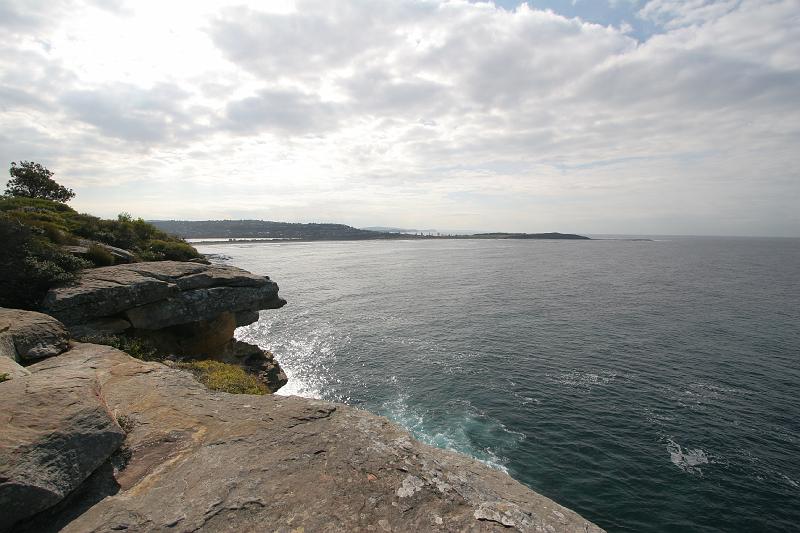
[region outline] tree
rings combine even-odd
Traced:
[[[18,163],[12,162],[9,171],[12,178],[8,181],[5,194],[11,196],[36,198],[66,203],[76,195],[73,191],[59,184],[52,179],[53,173],[39,163],[24,161]]]

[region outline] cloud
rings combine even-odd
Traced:
[[[259,75],[272,78],[297,78],[316,79],[327,70],[345,67],[357,61],[369,61],[374,52],[392,42],[399,42],[400,36],[396,35],[396,28],[416,21],[437,9],[435,2],[409,2],[389,0],[376,9],[374,3],[364,0],[341,2],[330,2],[323,0],[297,0],[295,11],[288,13],[269,13],[246,7],[228,8],[212,21],[210,33],[215,43],[230,60]]]
[[[152,144],[166,142],[192,135],[195,129],[192,115],[185,111],[182,104],[190,96],[187,92],[172,84],[161,84],[149,89],[123,84],[112,84],[91,90],[70,90],[61,95],[59,102],[68,114],[97,128],[102,134],[124,140]]]
[[[80,192],[81,179],[91,189],[106,168],[110,183],[131,184],[143,179],[142,189],[156,190],[168,183],[182,183],[195,212],[222,202],[231,213],[240,201],[249,210],[286,203],[300,220],[315,219],[315,208],[342,222],[433,227],[456,222],[470,228],[525,230],[625,231],[626,224],[668,233],[696,225],[698,232],[800,234],[789,200],[798,197],[798,163],[794,151],[800,136],[800,27],[796,23],[798,0],[614,2],[615,13],[638,13],[637,21],[657,29],[652,35],[631,34],[629,27],[588,23],[598,5],[578,1],[567,16],[522,5],[500,9],[489,3],[387,0],[379,8],[365,0],[273,2],[193,2],[190,7],[147,1],[75,2],[53,4],[63,17],[46,22],[22,2],[0,4],[17,37],[0,44],[0,127],[22,159],[52,151],[52,160]],[[181,205],[160,206],[158,216],[180,216]],[[155,203],[137,206],[146,217]],[[224,175],[225,193],[217,187]]]
[[[47,0],[3,0],[0,4],[0,27],[7,34],[22,34],[34,31],[40,31],[48,27],[52,27],[59,18],[67,15],[72,1],[61,1],[51,2]]]
[[[667,28],[673,28],[691,25],[696,25],[720,18],[732,12],[741,4],[743,0],[650,0],[639,12],[640,17],[657,23]]]
[[[252,96],[229,102],[226,109],[226,126],[237,132],[249,134],[264,131],[275,131],[287,134],[322,134],[335,127],[338,120],[335,106],[308,95],[295,91],[287,90],[265,89]]]

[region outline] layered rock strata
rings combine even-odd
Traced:
[[[383,418],[347,406],[295,397],[232,395],[207,390],[187,373],[161,364],[142,362],[105,345],[79,344],[64,354],[28,367],[32,375],[0,385],[0,412],[7,413],[0,428],[3,462],[0,466],[0,509],[15,509],[3,526],[17,520],[15,532],[180,531],[517,531],[597,533],[603,530],[577,514],[536,493],[502,473],[465,456],[425,446]],[[95,472],[58,505],[52,503],[80,481],[92,466]],[[120,434],[115,419],[128,429],[122,448],[114,452]],[[65,445],[58,453],[48,441],[54,433]],[[57,403],[74,402],[73,411],[58,412]],[[64,454],[57,465],[51,461],[59,453]],[[44,505],[52,507],[33,516]],[[108,459],[97,467],[100,456]]]
[[[286,377],[271,353],[233,339],[234,328],[258,321],[258,310],[279,308],[286,303],[278,294],[278,285],[267,277],[256,275],[236,267],[188,262],[164,261],[118,265],[86,270],[76,282],[51,289],[45,297],[43,311],[62,321],[76,338],[88,338],[120,333],[145,339],[163,355],[173,355],[197,358],[213,358],[242,365],[245,369],[258,376],[274,391],[286,383]]]

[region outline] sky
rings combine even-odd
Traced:
[[[75,190],[74,209],[108,218],[124,211],[148,219],[254,219],[451,230],[590,233],[800,236],[800,0],[548,0],[483,2],[424,0],[223,0],[0,0],[0,164],[29,159],[47,165],[59,182]]]

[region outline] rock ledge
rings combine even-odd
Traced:
[[[61,383],[79,378],[97,389],[97,398],[129,429],[123,447],[128,464],[106,462],[62,503],[17,525],[16,532],[169,531],[474,531],[601,532],[597,526],[499,472],[465,456],[425,446],[383,418],[347,406],[295,397],[231,395],[207,390],[185,372],[157,363],[145,363],[107,346],[79,344],[65,354],[28,367],[32,375],[16,379],[16,405],[25,405],[31,397],[31,383]],[[0,443],[13,437],[13,425],[0,425]],[[7,384],[0,384],[0,399],[7,398]],[[61,393],[53,392],[51,401],[57,402]],[[20,465],[3,465],[7,471]]]
[[[128,336],[142,338],[155,347],[160,354],[192,358],[210,358],[240,365],[260,379],[274,392],[287,382],[286,376],[271,353],[263,351],[259,347],[236,341],[233,337],[235,328],[258,321],[260,310],[280,308],[287,302],[278,296],[278,285],[268,277],[256,275],[236,267],[189,262],[161,261],[110,266],[83,271],[77,281],[50,290],[44,300],[43,311],[62,321],[75,338],[89,339],[123,333]]]

